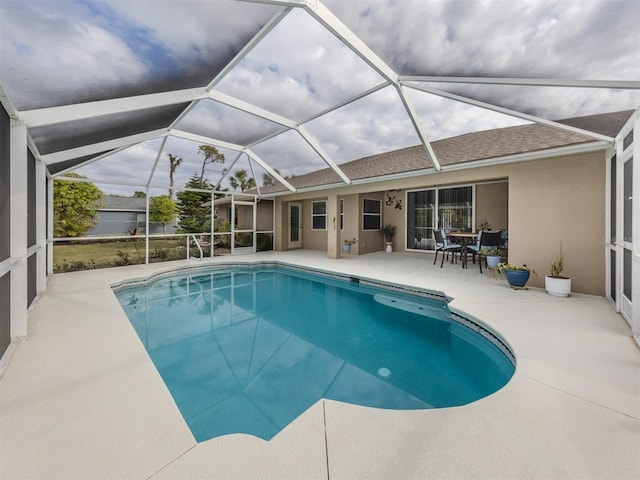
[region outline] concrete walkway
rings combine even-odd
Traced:
[[[390,411],[320,400],[269,442],[238,433],[197,444],[111,290],[109,285],[130,278],[140,278],[187,262],[117,268],[56,275],[49,279],[48,288],[31,313],[28,340],[19,344],[0,382],[0,478],[110,478],[168,479],[181,478],[322,478],[339,479],[454,478],[548,478],[640,479],[640,351],[632,339],[629,327],[604,298],[575,294],[566,299],[550,297],[542,290],[514,291],[491,273],[481,275],[472,264],[467,271],[454,264],[434,268],[432,255],[401,253],[349,256],[332,261],[319,252],[297,251],[209,259],[204,262],[275,260],[440,291],[454,299],[449,307],[487,324],[505,339],[517,356],[517,371],[509,384],[495,394],[467,406],[423,411]]]

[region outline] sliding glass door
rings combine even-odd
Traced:
[[[406,243],[407,249],[424,250],[435,250],[435,244],[433,238],[433,230],[436,226],[436,189],[429,190],[413,191],[407,193],[407,234]]]
[[[410,250],[435,250],[435,245],[433,234],[433,229],[473,231],[474,213],[473,208],[475,195],[473,186],[456,187],[427,189],[407,192],[407,227],[406,248]]]
[[[466,231],[472,231],[473,221],[473,187],[468,186],[460,187],[438,189],[438,228],[445,230]]]

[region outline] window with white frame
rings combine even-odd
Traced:
[[[326,222],[327,212],[327,201],[312,201],[312,230],[326,230],[327,220]]]
[[[362,223],[364,231],[379,230],[381,229],[381,200],[369,199],[364,198],[363,201],[363,223]]]

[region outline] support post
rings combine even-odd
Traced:
[[[46,288],[47,270],[47,232],[48,228],[47,223],[47,191],[46,165],[41,161],[36,161],[35,181],[36,209],[36,243],[38,247],[36,254],[36,293],[39,295],[44,292]]]
[[[11,338],[24,337],[27,333],[27,295],[28,281],[27,258],[27,217],[28,211],[27,204],[28,200],[27,187],[27,129],[25,124],[12,120],[10,130],[10,160],[11,164],[10,173],[11,208],[10,219],[11,233],[10,256],[17,261],[11,271],[11,291],[16,293],[11,295],[11,321],[10,326]]]

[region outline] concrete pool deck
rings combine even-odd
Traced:
[[[513,378],[502,390],[467,406],[419,411],[391,411],[356,406],[321,399],[269,442],[238,433],[197,444],[111,290],[113,283],[184,265],[186,261],[54,275],[30,315],[28,339],[18,344],[0,382],[0,478],[139,478],[143,479],[204,478],[383,478],[551,478],[640,479],[640,350],[631,337],[631,329],[604,298],[577,294],[565,299],[550,297],[542,289],[515,291],[489,273],[481,275],[475,265],[463,271],[458,264],[434,268],[432,255],[405,253],[380,253],[329,260],[323,252],[293,251],[207,259],[202,262],[280,261],[440,291],[454,299],[449,306],[488,325],[504,338],[516,355],[517,367]]]

